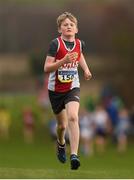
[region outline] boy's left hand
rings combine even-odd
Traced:
[[[90,73],[89,69],[88,69],[84,71],[84,74],[85,80],[90,80],[92,76],[91,71]]]

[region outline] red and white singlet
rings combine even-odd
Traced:
[[[58,42],[58,46],[57,53],[55,57],[55,62],[56,60],[60,60],[69,52],[76,52],[78,53],[78,57],[75,62],[65,64],[59,68],[59,69],[55,71],[50,73],[49,76],[48,85],[48,89],[55,92],[66,92],[74,88],[78,87],[78,88],[80,87],[78,71],[78,64],[80,59],[81,53],[81,41],[79,39],[75,39],[74,46],[71,50],[67,49],[65,43],[61,37],[59,37],[57,38]]]

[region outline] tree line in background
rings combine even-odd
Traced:
[[[133,5],[133,1],[130,0],[126,1],[104,1],[104,3],[99,3],[99,1],[84,1],[78,0],[77,2],[75,0],[71,1],[66,1],[62,2],[62,6],[55,6],[55,4],[44,3],[40,3],[36,4],[31,2],[30,4],[24,3],[19,4],[11,1],[10,3],[1,3],[0,8],[0,27],[1,25],[0,34],[0,52],[30,52],[35,50],[42,49],[47,50],[50,40],[57,36],[57,31],[56,20],[57,16],[65,11],[69,11],[73,13],[78,19],[79,23],[79,34],[80,38],[86,42],[86,52],[93,53],[113,53],[118,54],[122,56],[126,56],[133,57],[134,34],[133,36],[134,28],[134,20]]]
[[[127,100],[129,99],[130,104],[133,104],[132,98],[134,89],[133,72],[134,63],[133,59],[134,53],[133,49],[134,45],[134,5],[133,0],[122,0],[112,1],[105,0],[101,1],[75,0],[69,1],[65,0],[61,1],[37,1],[20,1],[12,1],[0,1],[0,53],[28,53],[33,74],[37,76],[43,73],[42,69],[44,62],[44,58],[49,46],[50,41],[58,35],[56,21],[57,16],[65,11],[68,11],[72,13],[78,18],[79,26],[79,38],[85,41],[85,53],[99,57],[99,61],[103,68],[99,66],[98,69],[93,69],[94,76],[95,80],[101,77],[103,81],[109,81],[120,90],[120,92]],[[93,64],[89,58],[87,58],[87,62]]]

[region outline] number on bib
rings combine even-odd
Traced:
[[[67,71],[59,70],[58,73],[58,77],[59,81],[63,83],[67,83],[72,82],[74,78],[76,73],[78,72],[76,71]]]

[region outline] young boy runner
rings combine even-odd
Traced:
[[[78,65],[79,63],[84,72],[85,79],[88,80],[91,78],[91,73],[87,65],[84,57],[82,52],[83,48],[83,44],[80,40],[75,38],[75,36],[78,31],[77,20],[71,13],[66,12],[62,14],[57,18],[58,32],[61,33],[59,37],[51,41],[49,49],[44,66],[44,70],[46,73],[50,73],[49,76],[48,86],[49,96],[52,108],[57,120],[57,156],[61,163],[66,163],[66,154],[65,147],[66,149],[65,135],[65,131],[68,126],[69,137],[71,153],[70,157],[71,169],[78,169],[80,165],[80,161],[77,154],[78,153],[79,139],[79,127],[78,116],[80,96],[80,86],[78,72]]]

